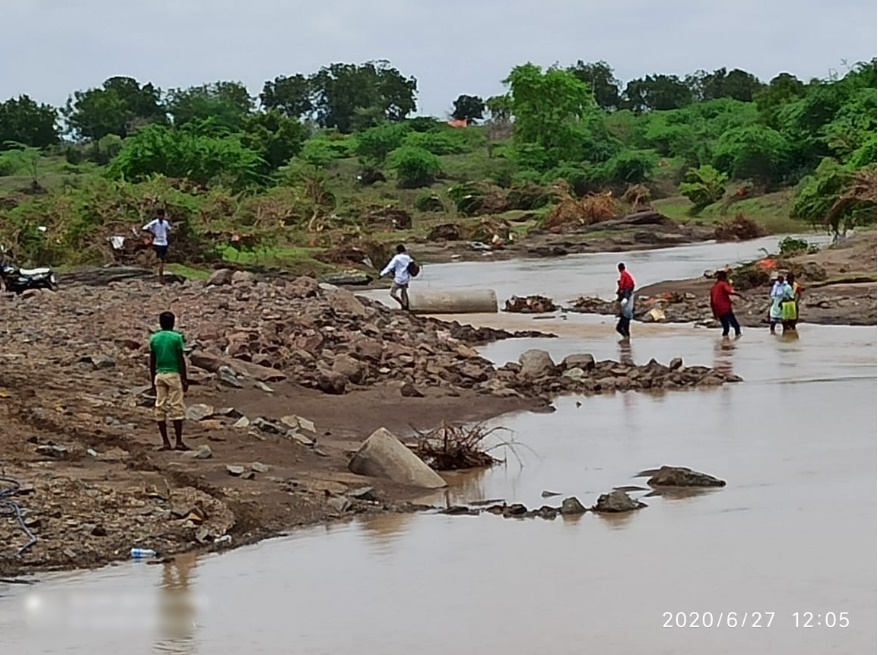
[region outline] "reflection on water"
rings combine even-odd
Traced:
[[[195,599],[190,589],[190,578],[197,562],[196,554],[183,554],[162,565],[162,581],[161,585],[159,637],[156,643],[156,650],[160,652],[188,655],[195,652],[194,648],[195,644],[194,638],[196,611]]]

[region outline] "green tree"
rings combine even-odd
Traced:
[[[719,171],[710,165],[705,165],[698,168],[690,168],[685,175],[680,187],[680,193],[693,203],[694,214],[698,212],[709,205],[721,200],[725,192],[725,185],[728,181],[728,175]]]
[[[789,169],[790,144],[784,136],[772,128],[760,125],[732,129],[721,136],[716,145],[714,157],[714,166],[737,180],[752,180],[766,186],[772,186],[782,181]]]
[[[510,120],[512,116],[513,106],[511,95],[505,94],[488,98],[486,102],[486,108],[490,115],[492,122],[504,122]]]
[[[597,112],[597,107],[589,87],[570,72],[557,68],[550,68],[544,72],[540,67],[529,63],[515,67],[504,82],[509,86],[512,105],[512,112],[515,117],[515,141],[517,145],[532,148],[536,146],[545,152],[545,167],[550,168],[563,161],[580,161],[583,157],[583,120],[588,114]]]
[[[242,143],[259,154],[266,165],[267,171],[275,170],[288,163],[290,159],[299,154],[302,149],[306,136],[304,126],[295,118],[289,117],[277,110],[252,114],[246,117],[242,125]]]
[[[686,77],[686,82],[690,88],[694,99],[698,101],[706,101],[724,98],[729,98],[745,102],[751,102],[754,96],[762,89],[763,85],[757,77],[740,69],[729,71],[725,68],[720,68],[711,73],[700,71]]]
[[[239,82],[229,81],[220,81],[212,83],[183,89],[173,89],[168,92],[167,105],[168,113],[172,116],[174,125],[179,127],[191,122],[211,119],[215,125],[233,132],[241,130],[246,118],[252,113],[254,103],[246,87]]]
[[[389,159],[390,168],[397,172],[398,185],[403,188],[418,188],[431,185],[442,172],[440,158],[425,150],[410,146],[403,146],[390,154]]]
[[[57,125],[58,114],[56,109],[46,104],[38,104],[27,95],[22,95],[17,98],[11,98],[0,104],[0,151],[6,149],[6,142],[14,142],[38,148],[42,148],[59,143],[59,133]]]
[[[160,101],[161,91],[149,83],[141,85],[135,79],[126,77],[114,77],[106,80],[100,88],[74,92],[63,111],[70,132],[76,137],[97,140],[109,134],[114,134],[124,138],[138,125],[153,123],[165,124],[168,120]]]
[[[688,84],[674,75],[660,75],[651,75],[628,82],[624,94],[623,106],[636,112],[641,112],[653,110],[667,110],[680,108],[693,103],[693,95],[692,90]]]
[[[377,110],[378,115],[389,121],[401,121],[416,109],[415,96],[418,87],[415,78],[406,78],[386,61],[368,61],[362,65],[337,63],[323,68],[309,78],[314,95],[314,105],[316,120],[322,127],[336,128],[345,134],[355,130],[359,110]],[[375,120],[363,121],[361,113],[359,124],[369,126]],[[366,113],[374,119],[376,114]]]
[[[206,185],[221,182],[227,183],[234,188],[242,188],[259,180],[259,171],[265,165],[256,152],[244,146],[236,136],[212,136],[201,133],[193,127],[176,128],[153,125],[145,128],[125,140],[121,151],[111,164],[109,170],[111,176],[132,181],[138,181],[157,174],[175,178],[185,178],[197,183]]]
[[[849,202],[839,203],[858,175],[862,175],[864,171],[855,172],[830,158],[825,158],[819,165],[813,175],[805,177],[798,185],[791,215],[796,218],[806,219],[816,226],[824,227],[836,234],[842,234],[856,226],[873,223],[875,219],[874,184],[874,163],[867,170],[871,170],[871,178],[866,174],[866,181],[871,187],[871,200],[850,195]]]
[[[385,123],[385,124],[371,128],[357,135],[355,151],[360,158],[364,165],[374,167],[381,166],[390,153],[403,145],[407,135],[412,131],[408,123]]]
[[[568,67],[569,71],[592,89],[597,105],[603,109],[613,111],[619,108],[621,100],[620,93],[621,82],[615,78],[613,69],[604,60],[592,63],[585,63],[580,59],[575,65]]]
[[[486,108],[485,103],[481,97],[477,96],[462,94],[454,101],[454,108],[452,114],[453,120],[464,120],[470,123],[474,123],[483,119]]]
[[[292,118],[309,118],[314,110],[314,106],[312,98],[313,88],[310,80],[300,73],[292,76],[278,76],[272,81],[266,81],[259,98],[263,108],[270,110],[277,110]]]

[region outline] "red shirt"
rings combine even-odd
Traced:
[[[618,284],[618,291],[632,291],[635,287],[635,282],[632,276],[626,269],[620,272]]]
[[[720,317],[731,312],[733,308],[731,298],[734,291],[732,286],[728,281],[722,280],[715,283],[711,289],[710,296],[711,307],[716,317]]]

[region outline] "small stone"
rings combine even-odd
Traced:
[[[527,508],[525,505],[518,503],[507,506],[503,512],[503,517],[514,517],[523,516],[527,514]]]
[[[213,453],[209,445],[205,445],[200,446],[197,450],[191,452],[191,458],[197,459],[204,460],[212,458]]]
[[[219,286],[228,285],[232,283],[234,271],[224,268],[214,271],[208,279],[206,283],[207,286]]]
[[[373,487],[367,486],[348,491],[347,494],[348,497],[353,498],[360,500],[367,500],[372,501],[376,500]]]
[[[66,458],[70,453],[70,451],[67,447],[55,445],[41,445],[36,448],[36,452],[39,454],[55,458]]]
[[[106,528],[102,525],[96,525],[91,531],[90,535],[98,537],[104,537],[108,535]]]
[[[72,559],[76,559],[78,554],[77,553],[77,552],[70,548],[66,548],[62,551],[68,558]]]
[[[248,271],[242,271],[238,270],[240,271],[235,271],[231,277],[231,283],[235,285],[250,285],[254,284],[256,280],[256,276],[252,273]]]
[[[222,385],[238,389],[243,388],[243,384],[239,381],[237,376],[231,368],[227,366],[220,366],[216,374],[217,378]]]
[[[560,492],[556,492],[547,490],[543,490],[541,494],[541,497],[546,498],[552,497],[560,495]]]
[[[562,366],[565,370],[578,369],[585,371],[591,371],[595,366],[595,362],[594,357],[590,354],[573,354],[566,356],[562,362]]]
[[[334,496],[327,501],[327,503],[331,508],[340,513],[347,511],[352,505],[351,501],[347,497],[341,496]]]
[[[233,426],[235,428],[243,429],[248,428],[251,424],[250,419],[245,416],[243,416],[235,422]]]
[[[296,442],[309,447],[314,446],[316,442],[312,439],[300,433],[296,430],[291,430],[286,433],[286,437]]]
[[[215,410],[213,416],[220,416],[231,419],[239,419],[244,415],[239,411],[232,407],[226,407]]]
[[[98,455],[97,451],[91,448],[90,448],[85,452],[92,457],[97,457]]]
[[[259,462],[253,462],[250,466],[252,470],[258,473],[262,473],[262,474],[266,473],[270,470],[269,466],[263,463]]]
[[[252,471],[247,471],[243,473],[240,477],[243,479],[249,480],[253,480],[255,477],[255,472],[251,470]]]
[[[419,398],[425,396],[412,384],[407,382],[402,385],[400,390],[403,397],[412,397]]]
[[[281,423],[291,428],[295,429],[299,428],[308,432],[316,433],[316,428],[313,422],[298,416],[290,415],[280,419]]]
[[[559,512],[563,515],[576,515],[585,513],[587,510],[576,497],[569,497],[564,499]]]
[[[285,434],[286,431],[284,427],[273,421],[262,417],[258,417],[252,422],[252,426],[268,434]]]
[[[108,369],[114,368],[116,366],[116,362],[112,358],[100,356],[93,356],[88,359],[95,370]]]
[[[681,369],[683,366],[683,359],[680,357],[676,357],[671,359],[669,363],[669,369],[673,371]]]
[[[228,474],[232,476],[238,477],[242,475],[245,470],[243,466],[233,465],[226,465],[226,469]]]
[[[585,372],[582,368],[578,368],[567,369],[561,376],[567,378],[574,380],[583,380],[586,376]]]
[[[254,381],[254,386],[262,391],[266,393],[273,394],[274,390],[266,384],[260,381]]]
[[[214,415],[215,410],[212,406],[204,404],[193,404],[186,409],[186,418],[191,421],[201,421],[209,418]]]

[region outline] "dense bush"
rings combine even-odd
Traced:
[[[717,170],[713,166],[705,165],[696,169],[691,167],[685,175],[680,187],[680,193],[692,202],[696,212],[722,199],[725,191],[725,185],[728,181],[728,175]]]
[[[392,152],[389,157],[390,168],[396,172],[399,186],[405,188],[417,188],[431,185],[442,172],[441,160],[435,155],[425,150],[409,146],[404,146]]]
[[[367,166],[379,166],[383,164],[390,153],[403,145],[412,128],[406,123],[386,123],[381,125],[368,129],[357,135],[356,141],[355,152]]]
[[[264,164],[256,152],[244,146],[236,136],[217,137],[200,134],[193,130],[171,128],[160,126],[148,126],[125,140],[122,149],[109,168],[109,173],[113,177],[136,181],[142,180],[154,174],[177,178],[186,178],[199,184],[207,185],[222,180],[239,189],[258,181],[260,169]]]

